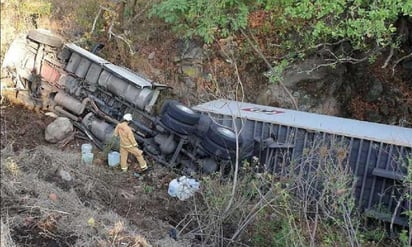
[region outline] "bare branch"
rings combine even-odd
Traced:
[[[263,60],[266,64],[269,69],[273,71],[273,67],[264,55],[260,50],[250,39],[248,35],[247,36],[243,29],[240,29],[240,30],[242,34],[247,40],[248,42],[257,53]],[[296,109],[298,109],[298,107],[297,103],[295,99],[291,93],[283,83],[284,82],[279,81],[279,85],[284,89],[295,108]]]
[[[147,1],[146,4],[141,11],[134,16],[130,22],[131,23],[132,23],[138,19],[150,6],[150,3],[151,5],[152,1]]]
[[[375,54],[378,50],[374,51],[362,58],[355,58],[348,56],[343,58],[339,58],[336,54],[329,49],[325,49],[325,51],[329,52],[329,54],[334,58],[332,59],[325,59],[325,61],[331,61],[328,63],[320,64],[316,66],[311,69],[307,70],[303,70],[296,73],[310,73],[322,67],[327,67],[332,66],[343,63],[347,63],[356,64],[366,61],[371,55]]]
[[[131,46],[130,41],[123,37],[123,34],[117,35],[119,34],[117,34],[112,31],[114,24],[114,20],[112,20],[111,24],[108,31],[109,35],[109,39],[110,39],[112,35],[113,36],[118,39],[122,40],[128,47],[131,54],[132,55],[136,54],[135,53],[134,49]]]
[[[91,28],[91,33],[93,33],[95,29],[97,21],[101,14],[102,10],[102,8],[100,7],[98,12],[93,22],[92,29]]]
[[[316,70],[317,70],[322,67],[327,67],[335,65],[339,62],[336,61],[335,62],[322,64],[316,66],[309,70],[300,71],[296,72],[299,74],[303,73],[307,73],[307,74],[311,73]]]
[[[310,49],[317,49],[321,47],[329,46],[333,46],[338,45],[346,41],[348,41],[347,39],[343,39],[336,42],[332,43],[324,43],[318,44],[309,48]]]
[[[392,47],[391,46],[390,52],[386,60],[385,61],[384,65],[381,67],[382,69],[387,67],[388,64],[392,57],[394,52],[394,48]]]
[[[412,57],[412,53],[408,53],[410,54],[406,55],[395,61],[394,65],[392,67],[392,75],[394,75],[394,71],[396,66],[402,61],[410,57]]]
[[[123,41],[128,46],[129,50],[132,55],[136,53],[135,52],[131,45],[129,40],[128,40],[124,37],[124,33],[122,34],[116,34],[113,30],[115,20],[114,17],[111,21],[110,26],[108,31],[109,37],[110,40],[112,36]],[[103,6],[99,6],[99,10],[94,20],[91,32],[92,33],[94,32],[96,24],[98,19],[101,15],[102,11],[110,12],[111,13],[117,15],[117,13],[111,9],[107,8]]]

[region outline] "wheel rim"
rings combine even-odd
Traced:
[[[220,127],[217,128],[218,132],[227,137],[230,138],[236,139],[236,134],[232,131],[226,128]]]
[[[183,105],[179,104],[175,106],[182,111],[183,111],[190,114],[194,114],[195,112],[191,109]]]

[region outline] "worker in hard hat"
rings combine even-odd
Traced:
[[[128,166],[127,162],[128,154],[130,153],[135,156],[140,166],[140,172],[147,170],[148,166],[142,154],[143,152],[142,150],[138,149],[136,141],[132,130],[129,126],[129,122],[132,121],[132,116],[129,112],[123,116],[122,122],[116,125],[113,135],[120,138],[120,163],[122,171],[128,171]]]

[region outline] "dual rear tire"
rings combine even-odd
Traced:
[[[192,133],[196,130],[196,125],[199,121],[200,117],[200,113],[194,111],[190,108],[174,100],[169,100],[171,101],[166,101],[162,107],[160,121],[168,128],[180,134],[184,135],[188,135]]]
[[[205,126],[205,130],[198,130],[201,114],[182,104],[174,100],[164,102],[160,114],[160,122],[169,129],[181,135],[188,135],[199,132],[204,132],[201,136],[200,147],[207,153],[213,157],[226,160],[232,159],[236,157],[236,149],[242,146],[242,138],[236,134],[233,130],[229,129],[211,121]]]

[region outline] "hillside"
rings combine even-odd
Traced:
[[[214,175],[196,178],[202,183],[201,191],[187,201],[180,201],[167,195],[168,182],[181,175],[180,171],[157,164],[154,160],[148,160],[153,170],[143,175],[136,175],[134,168],[126,173],[108,167],[106,157],[94,146],[95,159],[92,166],[85,166],[81,161],[80,148],[83,143],[90,142],[76,130],[70,138],[58,144],[50,144],[44,140],[44,129],[55,119],[44,112],[22,107],[3,97],[2,86],[1,107],[1,246],[253,246],[402,246],[409,240],[406,232],[391,238],[381,223],[362,218],[355,211],[332,203],[329,214],[312,220],[292,192],[293,188],[288,187],[294,178],[278,177],[264,173],[255,174],[251,164],[243,164],[235,194],[230,178]],[[397,51],[388,66],[384,66],[391,51],[386,48],[371,62],[312,67],[320,61],[318,56],[311,56],[287,65],[282,72],[282,83],[272,83],[264,60],[248,42],[248,37],[257,43],[267,59],[271,59],[271,63],[281,65],[281,52],[270,45],[276,34],[275,30],[262,31],[270,13],[259,10],[250,13],[248,27],[251,33],[243,36],[241,32],[206,43],[199,35],[188,39],[161,18],[149,14],[154,4],[162,1],[105,1],[7,0],[1,2],[1,58],[12,41],[19,34],[35,28],[50,29],[65,39],[91,51],[99,43],[105,45],[98,53],[101,57],[142,74],[154,81],[168,85],[172,88],[161,96],[161,100],[168,98],[178,99],[189,106],[214,99],[225,98],[383,123],[412,127],[412,73],[409,59],[405,59],[396,64],[396,60],[409,54],[408,45]],[[338,183],[339,190],[325,196],[325,201],[344,200],[351,204],[349,178],[346,173],[335,174],[332,166],[327,182]],[[411,18],[406,20],[406,32],[412,33]]]

